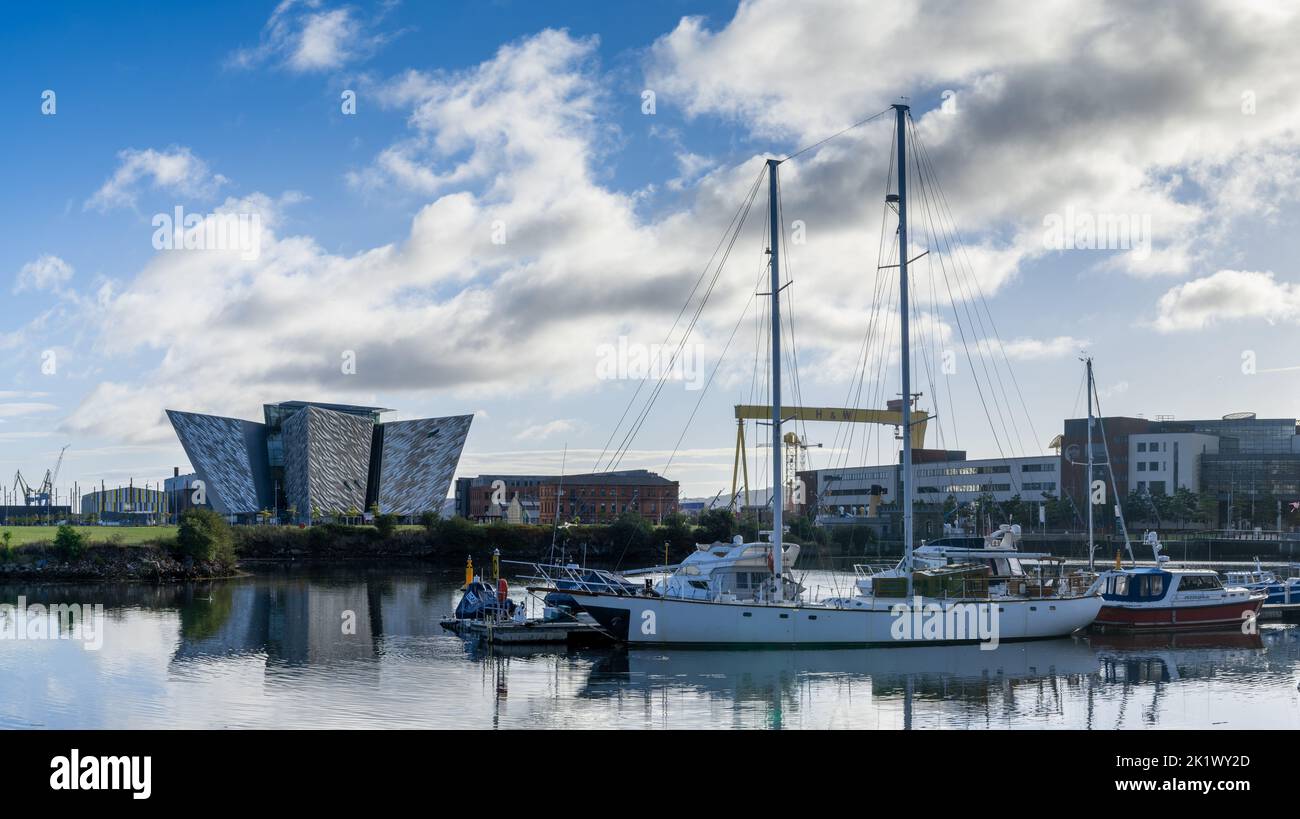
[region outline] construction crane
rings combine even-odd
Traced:
[[[47,469],[41,484],[38,488],[34,488],[24,479],[20,469],[15,473],[14,490],[15,496],[22,498],[25,506],[51,507],[54,496],[57,479],[66,450],[71,445],[65,445],[61,450],[55,465],[52,469]]]
[[[782,406],[780,415],[783,421],[855,423],[869,423],[901,427],[903,420],[901,400],[888,400],[886,410],[846,408]],[[737,436],[733,468],[732,499],[733,507],[738,497],[742,485],[746,505],[749,506],[749,485],[744,426],[746,420],[770,420],[772,416],[771,405],[735,405],[735,418],[737,422]],[[912,447],[923,448],[927,422],[933,417],[926,412],[913,409],[911,413],[911,427]],[[789,434],[783,438],[787,445],[787,459],[789,456]],[[809,445],[799,440],[798,445],[806,449]],[[744,484],[737,484],[742,477]]]
[[[24,505],[31,505],[36,495],[36,493],[22,476],[21,470],[18,470],[15,475],[13,487],[13,494],[15,499],[22,498]]]
[[[822,448],[822,443],[811,444],[794,432],[788,432],[782,437],[785,449],[786,503],[788,511],[795,511],[797,506],[806,504],[803,492],[798,486],[798,473],[808,467],[806,451],[811,448]]]
[[[60,451],[59,455],[52,473],[47,472],[45,483],[45,490],[48,497],[54,497],[54,489],[57,485],[58,477],[65,454],[70,445],[65,445]]]

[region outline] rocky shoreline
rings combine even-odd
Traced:
[[[176,558],[163,549],[144,546],[130,547],[94,546],[84,554],[72,560],[63,559],[54,554],[17,551],[0,557],[0,580],[27,582],[82,581],[123,582],[130,581],[159,582],[175,582],[229,578],[239,574],[235,568],[217,561],[197,561],[191,558]]]

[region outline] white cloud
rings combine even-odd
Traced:
[[[593,63],[596,42],[550,31],[508,47],[479,68],[453,75],[407,75],[398,94],[413,109],[412,124],[423,151],[418,161],[449,190],[418,211],[403,242],[345,256],[328,253],[309,237],[276,233],[275,204],[258,194],[238,207],[263,213],[259,258],[251,261],[218,250],[157,253],[135,277],[115,285],[90,315],[105,351],[115,356],[154,350],[161,358],[145,379],[99,385],[68,420],[69,430],[89,432],[127,429],[155,418],[146,435],[157,435],[161,406],[178,406],[252,417],[265,394],[322,393],[365,402],[376,390],[423,391],[435,388],[486,393],[542,387],[561,391],[594,383],[592,357],[600,340],[615,339],[630,325],[656,328],[647,337],[663,332],[654,317],[681,304],[683,280],[698,259],[698,250],[659,251],[661,226],[643,226],[634,214],[635,200],[599,186],[591,176],[592,144],[601,138],[592,113],[601,91]],[[347,350],[356,354],[356,375],[340,373],[340,356]],[[484,185],[484,193],[472,193],[447,178]],[[495,223],[505,225],[506,243],[492,242]],[[609,288],[611,270],[619,272],[620,287]]]
[[[37,402],[6,402],[0,404],[0,418],[10,418],[54,411],[58,409],[57,405]]]
[[[1001,347],[1008,358],[1018,360],[1035,360],[1059,358],[1078,355],[1090,343],[1085,339],[1080,339],[1070,336],[1057,336],[1049,339],[1018,338],[1002,342]],[[996,343],[992,349],[998,349]]]
[[[515,439],[523,441],[531,440],[540,441],[556,435],[573,432],[578,428],[572,419],[557,419],[552,421],[528,426],[515,435]]]
[[[114,207],[135,207],[141,184],[146,182],[155,190],[184,196],[209,197],[228,181],[225,177],[211,172],[205,162],[193,154],[188,147],[174,146],[164,150],[148,149],[144,150],[128,149],[119,152],[119,167],[84,204],[84,208],[104,211]]]
[[[20,431],[18,432],[0,432],[0,440],[7,440],[11,441],[28,440],[49,437],[53,434],[47,431]]]
[[[70,265],[57,256],[46,254],[24,265],[17,273],[13,292],[18,293],[28,290],[38,291],[43,290],[55,290],[70,280],[74,272]]]
[[[339,69],[350,62],[369,56],[393,35],[373,33],[372,28],[383,18],[383,11],[372,20],[361,20],[349,6],[326,10],[318,0],[282,0],[264,26],[258,46],[237,50],[227,58],[227,65],[246,69],[273,60],[295,72],[302,73]]]
[[[731,20],[717,26],[689,16],[649,50],[646,86],[656,91],[660,110],[676,107],[690,116],[732,119],[760,139],[795,146],[813,142],[910,94],[917,95],[914,116],[964,233],[995,227],[1015,251],[1012,267],[1044,253],[1043,246],[1015,234],[1038,234],[1044,216],[1070,208],[1094,214],[1138,214],[1151,220],[1151,252],[1095,253],[1099,265],[1141,276],[1188,274],[1215,241],[1224,238],[1224,223],[1259,211],[1239,206],[1256,191],[1295,198],[1285,180],[1295,175],[1294,154],[1300,146],[1300,88],[1280,79],[1300,74],[1300,52],[1292,46],[1300,26],[1300,11],[1293,7],[1222,0],[1151,4],[1138,8],[1123,2],[1094,3],[1086,20],[1076,20],[1069,0],[954,4],[942,1],[848,4],[832,0],[809,0],[794,15],[783,0],[744,0]],[[954,91],[951,113],[924,101]],[[859,135],[842,138],[852,151]]]
[[[409,130],[348,176],[359,190],[426,197],[400,241],[349,255],[330,252],[309,235],[286,235],[268,220],[257,261],[212,252],[159,254],[134,276],[114,286],[91,320],[106,351],[157,357],[138,380],[121,380],[92,393],[68,422],[76,430],[117,431],[170,405],[254,418],[267,395],[312,394],[365,402],[377,392],[452,392],[462,401],[486,395],[591,389],[594,350],[623,336],[659,341],[761,164],[761,155],[708,167],[685,146],[678,152],[686,192],[676,209],[644,209],[638,195],[611,186],[608,159],[618,143],[609,114],[613,83],[597,63],[598,41],[548,30],[504,46],[480,65],[454,72],[407,72],[374,88],[378,104],[408,112]],[[1300,100],[1289,87],[1262,88],[1259,114],[1243,118],[1237,88],[1252,77],[1300,74],[1300,59],[1285,35],[1290,17],[1262,26],[1249,9],[1239,18],[1206,5],[1179,12],[1183,30],[1211,31],[1218,55],[1196,53],[1152,18],[1124,23],[1133,11],[1104,5],[1090,26],[1060,25],[1065,6],[943,7],[942,14],[901,3],[864,10],[825,3],[795,16],[779,3],[744,2],[733,21],[714,33],[689,19],[653,49],[648,73],[662,113],[675,105],[697,116],[732,117],[749,125],[763,144],[802,145],[887,104],[900,89],[923,95],[950,85],[958,90],[956,116],[917,106],[917,127],[930,149],[966,244],[963,264],[990,298],[1015,283],[1025,261],[1043,257],[1042,217],[1070,205],[1101,213],[1149,212],[1158,239],[1148,261],[1097,255],[1140,276],[1184,270],[1198,257],[1197,230],[1218,224],[1221,202],[1241,202],[1240,189],[1183,202],[1192,163],[1200,180],[1228,179],[1241,149],[1256,151],[1263,180],[1271,157],[1295,147],[1289,129],[1300,124]],[[801,364],[816,376],[856,372],[854,356],[874,297],[863,265],[874,266],[891,124],[882,122],[859,130],[781,167],[785,215],[807,225],[807,243],[790,249],[799,296],[797,318]],[[752,271],[731,267],[696,336],[715,354],[753,289]],[[1014,339],[1021,358],[1073,353],[1078,340],[1064,335],[1044,340]],[[939,246],[914,227],[916,250],[931,250],[924,266],[941,257]],[[924,310],[940,311],[949,297],[919,288]],[[343,350],[357,354],[356,375],[338,372]],[[921,48],[938,40],[952,48]]]
[[[1158,300],[1155,327],[1162,332],[1171,332],[1202,329],[1217,322],[1227,320],[1258,319],[1272,323],[1281,321],[1300,322],[1300,285],[1277,280],[1272,272],[1221,270],[1209,276],[1193,280],[1171,288]]]

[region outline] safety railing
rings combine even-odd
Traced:
[[[639,589],[625,579],[611,572],[568,565],[546,564],[530,564],[535,575],[524,579],[539,581],[558,591],[581,591],[591,593],[607,593],[622,596],[633,596]]]

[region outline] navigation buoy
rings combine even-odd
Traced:
[[[467,555],[467,560],[465,572],[465,587],[467,587],[473,582],[474,576],[474,572],[472,560],[472,557]]]

